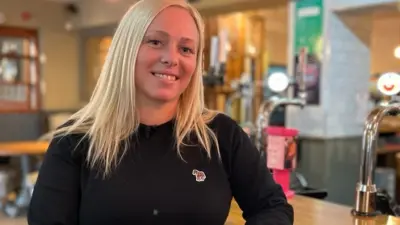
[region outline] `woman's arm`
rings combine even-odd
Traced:
[[[28,225],[78,225],[78,221],[80,194],[80,157],[74,157],[73,152],[78,142],[73,142],[71,137],[67,136],[66,137],[56,138],[52,140],[46,154],[35,185],[28,213]]]
[[[275,183],[271,174],[266,166],[266,159],[260,156],[260,153],[253,144],[248,136],[236,122],[230,119],[221,119],[217,129],[221,131],[218,136],[221,149],[221,155],[228,172],[234,198],[243,212],[243,217],[246,221],[246,225],[293,225],[293,208],[288,202],[280,186]]]

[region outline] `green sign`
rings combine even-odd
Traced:
[[[321,54],[322,47],[323,25],[323,0],[302,0],[295,3],[295,31],[294,35],[295,45],[295,54],[298,54],[301,47],[306,47],[309,53],[317,55]]]
[[[294,97],[299,97],[306,96],[306,101],[308,105],[320,105],[320,79],[322,63],[321,56],[322,56],[323,24],[323,0],[302,0],[295,3],[294,20],[294,60],[295,64],[294,68],[294,72],[296,79],[296,83],[294,89]]]

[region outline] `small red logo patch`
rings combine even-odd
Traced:
[[[206,176],[204,172],[202,171],[200,171],[195,169],[192,171],[192,175],[194,175],[196,179],[197,182],[203,182],[206,178]]]

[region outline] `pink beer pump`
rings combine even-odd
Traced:
[[[264,129],[267,134],[267,138],[266,142],[268,143],[266,151],[267,151],[267,167],[272,170],[273,177],[276,183],[280,184],[287,198],[294,196],[294,191],[290,190],[290,178],[292,170],[296,168],[297,145],[296,142],[298,131],[299,130],[282,127],[271,126]]]
[[[256,143],[256,147],[263,153],[267,160],[267,167],[272,170],[275,182],[281,185],[285,193],[288,198],[294,195],[293,191],[290,190],[290,176],[291,172],[296,166],[296,154],[297,150],[296,141],[298,133],[297,129],[291,129],[283,127],[277,127],[269,126],[270,115],[278,106],[289,105],[294,105],[302,107],[305,105],[305,100],[301,99],[290,99],[283,98],[273,101],[267,101],[262,104],[262,110],[258,117],[257,122]]]
[[[255,143],[262,155],[264,153],[267,160],[267,167],[272,170],[275,181],[281,185],[287,197],[293,196],[294,192],[290,190],[290,175],[292,171],[296,166],[296,154],[297,150],[296,142],[297,136],[299,132],[295,129],[291,129],[283,127],[269,127],[271,114],[279,107],[285,107],[290,105],[302,108],[306,105],[307,100],[306,83],[305,78],[307,70],[308,60],[307,48],[300,48],[297,62],[295,66],[295,76],[286,75],[288,80],[287,87],[283,89],[278,88],[270,85],[270,89],[276,92],[278,94],[263,101],[259,109],[256,124]],[[295,98],[291,98],[286,96],[290,87],[297,87],[297,94]],[[277,74],[274,76],[279,76],[281,81],[284,74]]]

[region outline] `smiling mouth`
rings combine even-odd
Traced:
[[[164,74],[157,73],[153,73],[152,71],[152,75],[158,78],[170,81],[176,81],[180,79],[177,76]]]
[[[383,86],[386,91],[390,91],[393,90],[394,86],[395,85],[385,85]]]

